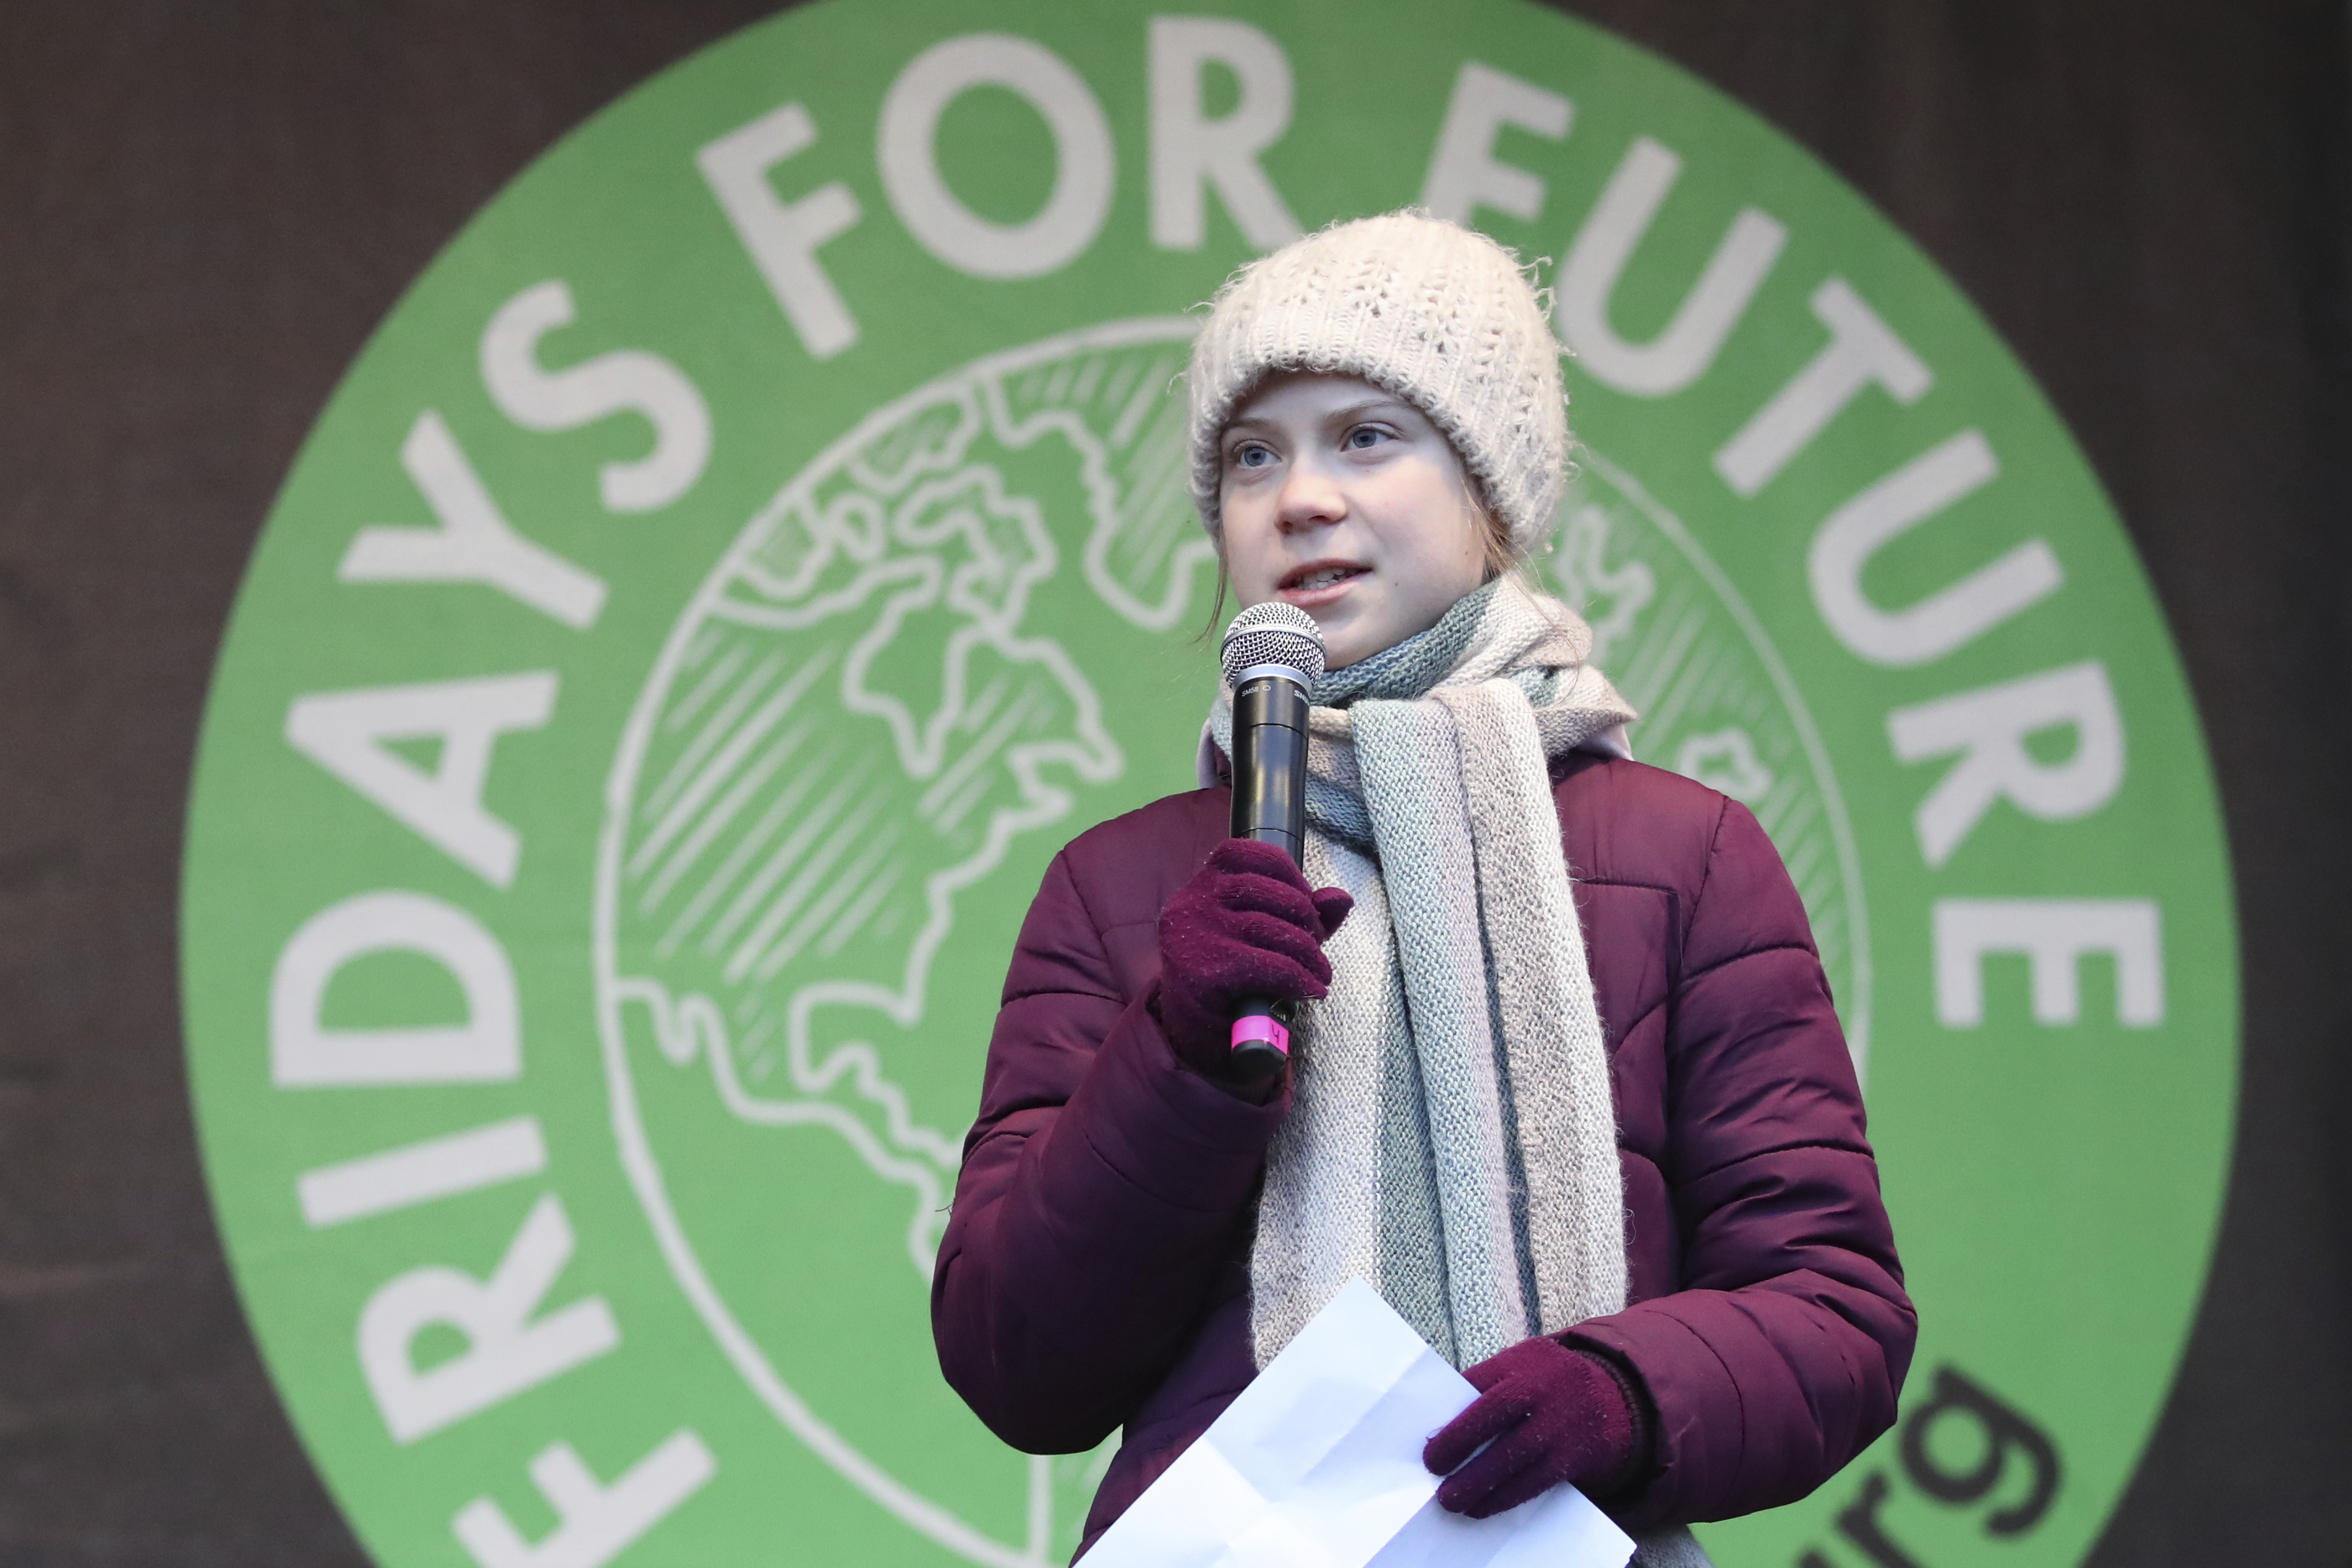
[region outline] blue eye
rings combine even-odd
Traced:
[[[1343,447],[1349,449],[1363,449],[1379,443],[1386,438],[1386,433],[1373,426],[1360,426],[1349,430],[1343,439]]]
[[[1266,466],[1275,460],[1274,455],[1268,447],[1257,443],[1248,443],[1236,449],[1232,459],[1236,467],[1246,468]]]

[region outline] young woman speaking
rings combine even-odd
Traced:
[[[1508,252],[1459,226],[1407,212],[1330,227],[1245,268],[1219,295],[1189,373],[1193,495],[1242,605],[1286,600],[1319,623],[1329,669],[1311,692],[1307,842],[1303,870],[1274,847],[1228,838],[1231,691],[1210,716],[1202,784],[1083,833],[1054,859],[1016,943],[934,1287],[934,1327],[945,1374],[996,1434],[1030,1452],[1078,1452],[1125,1428],[1085,1532],[1090,1544],[1351,1277],[1363,1277],[1483,1393],[1425,1447],[1444,1506],[1482,1517],[1572,1481],[1638,1537],[1637,1564],[1705,1563],[1684,1524],[1769,1508],[1808,1494],[1888,1426],[1916,1337],[1853,1072],[1801,901],[1767,836],[1738,802],[1629,757],[1623,730],[1636,717],[1587,658],[1590,629],[1518,571],[1554,524],[1570,447],[1558,350],[1539,300]],[[1233,1011],[1250,996],[1301,1002],[1288,1070],[1255,1082],[1232,1064]]]

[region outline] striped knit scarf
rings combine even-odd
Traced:
[[[1578,748],[1623,752],[1622,726],[1635,715],[1586,658],[1591,633],[1567,607],[1503,579],[1465,598],[1430,630],[1325,679],[1311,694],[1307,877],[1349,890],[1357,909],[1327,947],[1335,974],[1328,999],[1304,1008],[1297,1029],[1294,1108],[1271,1144],[1251,1262],[1253,1351],[1262,1367],[1353,1277],[1363,1277],[1446,1358],[1465,1367],[1524,1339],[1622,1308],[1626,1287],[1622,1190],[1604,1044],[1563,855],[1546,760]],[[1213,707],[1209,731],[1230,756],[1230,691]]]

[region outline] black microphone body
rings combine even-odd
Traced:
[[[1276,845],[1298,864],[1304,851],[1308,743],[1308,687],[1323,671],[1320,629],[1306,613],[1278,601],[1243,612],[1225,637],[1223,665],[1233,690],[1233,793],[1230,836]],[[1245,1075],[1265,1079],[1279,1073],[1287,1059],[1294,1004],[1272,999],[1245,999],[1238,1007],[1231,1038],[1235,1067]]]
[[[1308,705],[1305,689],[1290,672],[1259,674],[1236,688],[1234,701],[1234,789],[1230,835],[1276,845],[1299,862],[1304,847]]]

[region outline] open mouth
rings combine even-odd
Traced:
[[[1332,587],[1367,573],[1370,569],[1353,562],[1322,561],[1308,563],[1296,569],[1285,576],[1277,586],[1279,592],[1307,594]]]

